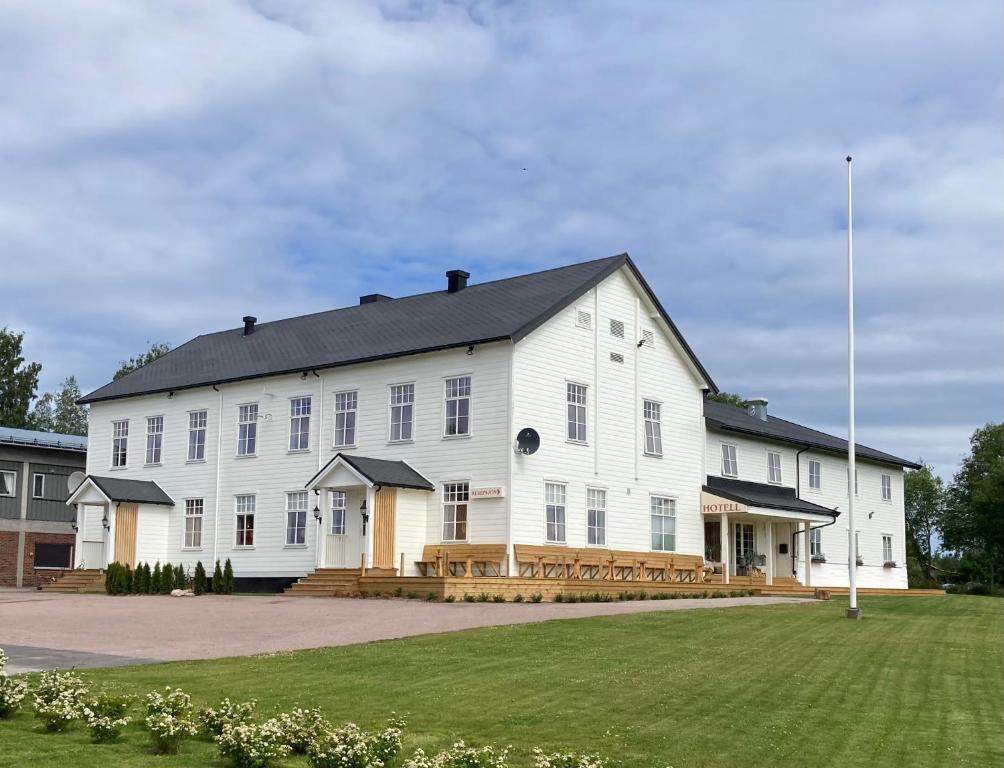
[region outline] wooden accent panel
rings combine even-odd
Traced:
[[[120,504],[116,510],[115,519],[114,561],[133,567],[135,566],[137,524],[138,510],[136,504]]]
[[[395,563],[396,492],[396,488],[381,488],[375,495],[374,510],[373,539],[373,567],[395,569]]]

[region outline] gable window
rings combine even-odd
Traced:
[[[33,476],[33,489],[32,496],[36,499],[44,499],[45,475],[41,473],[35,473]]]
[[[675,551],[675,499],[658,496],[651,496],[650,501],[652,544],[652,551]]]
[[[810,530],[810,557],[816,558],[824,556],[823,555],[821,544],[821,529],[815,528]]]
[[[14,497],[16,490],[16,473],[12,471],[0,471],[0,496],[7,497]]]
[[[235,547],[254,547],[254,535],[256,504],[256,495],[237,495],[235,499],[236,525],[236,534]]]
[[[202,547],[202,534],[204,507],[204,499],[198,498],[199,499],[185,499],[185,514],[184,547],[188,549],[197,549]]]
[[[662,456],[661,415],[661,403],[645,399],[643,403],[643,412],[645,427],[645,453],[652,456]]]
[[[892,497],[891,480],[891,475],[882,473],[881,476],[881,485],[882,499],[886,501],[890,501]]]
[[[567,382],[566,387],[567,419],[567,440],[575,442],[585,442],[587,438],[586,423],[587,386]]]
[[[781,468],[781,455],[777,452],[767,452],[768,476],[769,483],[776,484],[782,483]]]
[[[390,386],[390,440],[393,442],[408,441],[412,440],[414,419],[414,384],[401,384]]]
[[[161,463],[163,428],[163,415],[147,418],[146,465],[153,465]]]
[[[883,563],[889,563],[893,562],[893,539],[891,535],[883,534],[882,537],[882,543]]]
[[[735,444],[721,443],[722,463],[722,475],[729,477],[736,477],[738,473],[737,465],[736,448]]]
[[[189,412],[188,461],[205,461],[205,452],[207,428],[207,410]]]
[[[336,447],[355,446],[356,438],[356,428],[358,391],[348,391],[335,394],[335,412],[334,443]]]
[[[445,386],[445,428],[444,435],[449,436],[462,436],[470,434],[471,380],[470,376],[459,377],[446,379]]]
[[[257,421],[258,417],[258,403],[252,403],[239,406],[238,441],[237,456],[256,456]]]
[[[286,545],[302,545],[306,543],[305,538],[308,498],[308,491],[286,493]]]
[[[610,321],[610,335],[617,338],[624,338],[625,334],[625,327],[623,321],[612,319]]]
[[[311,397],[296,397],[290,400],[290,426],[289,451],[301,451],[309,449],[309,440],[311,405]]]
[[[346,493],[342,491],[331,491],[331,516],[329,528],[329,533],[333,535],[346,535],[346,523],[347,501]]]
[[[469,486],[468,482],[456,482],[452,483],[445,483],[443,487],[443,541],[465,541],[467,537]]]
[[[127,457],[129,424],[128,420],[113,421],[112,467],[126,467]]]
[[[605,528],[606,504],[606,491],[602,489],[587,488],[587,541],[588,545],[606,546]]]
[[[809,488],[815,490],[821,490],[821,462],[817,460],[809,460],[808,465]]]
[[[566,485],[559,483],[545,483],[545,538],[548,543],[564,543],[566,539],[565,531],[566,511]]]

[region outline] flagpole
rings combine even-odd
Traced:
[[[860,614],[857,604],[857,582],[856,578],[857,558],[857,540],[855,524],[855,477],[856,471],[855,410],[854,337],[854,292],[853,269],[853,220],[852,197],[852,157],[847,155],[847,195],[848,217],[847,246],[848,325],[848,530],[849,606],[847,610],[847,618],[858,619]]]

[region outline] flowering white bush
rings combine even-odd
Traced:
[[[405,762],[403,768],[507,768],[509,747],[498,750],[490,745],[478,748],[466,745],[465,741],[459,740],[453,744],[451,748],[430,757],[421,749],[416,750],[412,758]]]
[[[7,654],[0,648],[0,718],[6,717],[19,709],[27,695],[28,687],[26,680],[7,677],[5,670],[7,662]]]
[[[588,755],[565,752],[547,754],[537,747],[533,750],[534,762],[534,768],[604,768],[605,763],[598,755],[592,754]]]
[[[82,716],[90,732],[91,740],[95,743],[107,743],[115,740],[120,734],[121,730],[131,720],[124,715],[132,701],[131,697],[108,694],[103,694],[82,704]]]
[[[274,718],[277,722],[285,735],[286,743],[294,754],[306,754],[308,747],[331,727],[322,716],[319,709],[306,709],[295,708],[287,713],[281,713]]]
[[[292,750],[286,742],[286,736],[280,723],[275,719],[271,719],[261,724],[249,723],[225,724],[216,740],[221,754],[232,759],[237,768],[267,768],[273,761],[287,756]]]
[[[177,752],[183,738],[194,736],[198,730],[191,718],[191,700],[189,695],[179,689],[172,689],[168,686],[163,694],[154,691],[146,696],[147,715],[145,723],[151,734],[156,750],[163,754],[172,754]]]
[[[50,671],[41,673],[34,691],[33,701],[35,713],[46,729],[52,731],[62,731],[74,721],[82,717],[83,702],[88,693],[88,689],[80,678],[71,672],[60,672]]]
[[[251,723],[253,720],[257,704],[256,700],[239,703],[232,702],[229,698],[225,698],[216,708],[204,708],[199,711],[199,716],[203,729],[213,737],[218,737],[227,725],[237,725]]]
[[[307,755],[308,761],[313,768],[384,768],[396,757],[400,750],[404,724],[404,720],[392,718],[385,729],[377,734],[367,733],[353,723],[324,731],[308,748]]]

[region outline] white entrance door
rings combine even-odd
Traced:
[[[735,573],[738,575],[749,575],[749,561],[755,554],[754,525],[746,523],[738,523],[735,525],[734,546],[735,564],[736,568]]]
[[[354,555],[356,562],[351,562],[350,549],[350,539],[355,539],[349,535],[348,524],[347,495],[345,491],[332,490],[330,494],[331,505],[327,516],[325,558],[325,567],[341,568],[358,567],[358,555]]]

